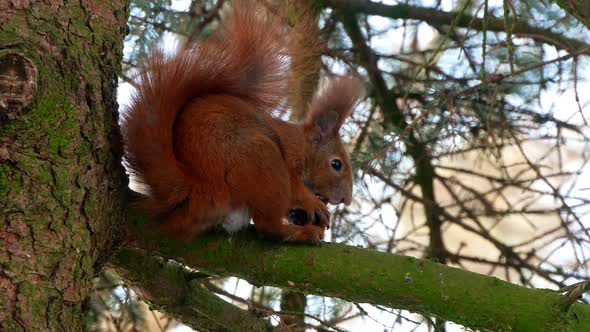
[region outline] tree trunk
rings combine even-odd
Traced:
[[[91,282],[113,243],[122,208],[122,191],[126,181],[120,163],[117,117],[116,89],[128,10],[128,0],[106,2],[101,0],[61,1],[0,0],[0,331],[37,330],[81,331],[84,324],[84,302],[91,289]]]

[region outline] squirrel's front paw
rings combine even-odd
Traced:
[[[315,245],[320,245],[324,235],[324,228],[313,225],[305,225],[307,226],[303,226],[304,232],[304,236],[307,240],[308,243]]]
[[[302,207],[306,213],[306,224],[312,224],[318,226],[322,229],[329,228],[330,217],[330,213],[326,205],[317,197],[313,196],[313,197],[306,205]]]

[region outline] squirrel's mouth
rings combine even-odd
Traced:
[[[326,206],[329,202],[329,199],[322,195],[318,193],[315,193],[315,194]]]

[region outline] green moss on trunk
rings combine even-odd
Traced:
[[[98,262],[108,253],[120,214],[125,183],[116,144],[117,130],[116,76],[120,69],[122,42],[126,29],[128,1],[89,1],[75,2],[4,2],[0,4],[0,56],[15,52],[30,60],[36,71],[36,92],[31,107],[19,111],[9,118],[0,118],[0,145],[4,152],[0,162],[0,296],[0,330],[81,330],[84,322],[83,303],[89,292]]]

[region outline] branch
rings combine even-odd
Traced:
[[[396,95],[388,89],[385,80],[378,69],[377,58],[365,42],[359,25],[355,16],[345,13],[341,19],[345,30],[358,51],[360,63],[367,71],[369,78],[375,89],[376,100],[389,124],[395,126],[396,131],[407,134],[406,148],[414,163],[416,171],[416,178],[424,197],[436,203],[434,187],[434,170],[431,157],[427,150],[427,145],[417,139],[411,127],[404,121],[403,114],[395,102]],[[426,216],[430,231],[428,257],[437,259],[440,263],[445,263],[447,250],[444,243],[442,233],[442,219],[432,210]]]
[[[269,324],[251,312],[243,310],[225,301],[213,294],[196,280],[193,273],[184,268],[180,264],[160,259],[141,251],[125,249],[120,251],[110,260],[109,265],[120,276],[143,298],[159,310],[179,319],[185,324],[202,331],[269,331],[273,329]]]
[[[394,5],[386,5],[381,3],[364,0],[322,0],[325,5],[352,13],[362,13],[368,15],[374,15],[392,18],[393,19],[411,19],[425,22],[432,26],[447,26],[453,23],[455,27],[480,30],[484,30],[484,21],[483,19],[464,14],[452,12],[446,12],[435,9],[423,7],[402,4]],[[512,35],[528,38],[553,45],[558,48],[572,52],[588,46],[589,45],[579,40],[565,37],[561,34],[548,31],[544,29],[531,26],[523,22],[515,22],[510,31]],[[492,17],[488,17],[485,22],[486,31],[506,32],[505,20]]]
[[[559,6],[577,19],[581,23],[590,29],[590,3],[586,0],[554,0]]]
[[[449,93],[449,97],[453,98],[457,96],[473,92],[489,84],[498,84],[503,80],[508,77],[514,77],[533,70],[544,67],[549,64],[560,62],[564,61],[582,54],[588,54],[590,51],[590,45],[556,58],[539,63],[534,64],[510,73],[508,74],[495,74],[486,79],[482,82],[459,91]],[[580,130],[574,130],[572,126],[568,124],[568,129],[571,129],[577,132]],[[567,122],[562,122],[563,124]]]
[[[128,223],[129,231],[137,240],[122,249],[121,255],[143,255],[146,249],[164,257],[176,259],[191,267],[198,268],[222,276],[237,276],[257,285],[272,285],[324,296],[338,297],[350,301],[377,304],[435,316],[464,325],[465,327],[498,330],[538,331],[555,330],[590,331],[590,307],[578,302],[572,304],[566,312],[561,311],[564,301],[562,296],[553,291],[538,289],[529,289],[494,278],[423,260],[338,244],[325,243],[320,247],[297,246],[271,243],[258,239],[252,229],[230,236],[226,234],[214,233],[199,236],[192,242],[181,242],[168,239],[153,231],[156,226],[144,220]]]

